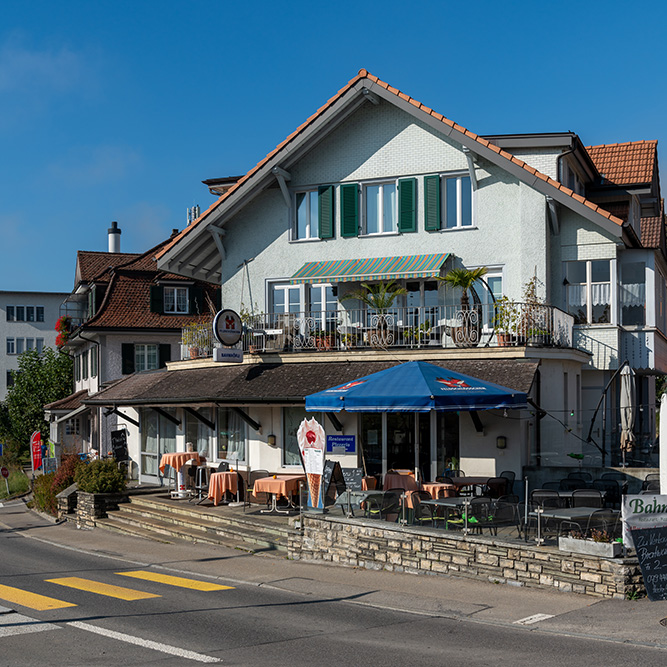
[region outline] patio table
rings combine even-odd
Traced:
[[[392,472],[388,472],[385,476],[384,485],[384,490],[395,489],[402,489],[405,491],[419,490],[419,486],[414,476],[414,472],[408,470],[402,471],[396,470]]]
[[[362,504],[372,497],[381,497],[384,493],[384,491],[378,490],[364,490],[360,491],[348,490],[338,496],[333,504],[341,507],[344,512],[346,512],[348,518],[354,517],[354,509],[363,509]]]
[[[457,492],[456,486],[451,484],[438,482],[430,482],[428,483],[422,483],[422,490],[430,493],[433,499],[451,497],[456,496]]]
[[[213,500],[215,507],[223,500],[226,492],[236,495],[238,490],[238,473],[235,471],[227,471],[223,472],[215,472],[211,474],[209,484],[208,499]]]
[[[445,526],[447,529],[450,512],[453,510],[459,510],[466,507],[470,504],[470,498],[463,496],[455,496],[451,497],[428,500],[422,500],[421,503],[427,505],[433,506],[435,508],[443,507],[446,511]],[[463,530],[464,534],[469,533],[467,518],[467,512]]]
[[[188,495],[185,482],[185,476],[183,472],[183,467],[188,461],[194,461],[198,466],[201,461],[198,452],[173,452],[163,454],[160,461],[159,468],[160,472],[164,475],[165,469],[168,466],[175,471],[176,480],[175,481],[175,489],[172,493],[172,497],[179,498],[186,498]]]
[[[464,487],[471,486],[486,486],[491,478],[487,476],[464,476],[460,477],[450,477],[450,483],[454,485],[459,493]]]
[[[600,511],[600,507],[571,507],[567,508],[538,508],[530,512],[529,516],[537,518],[537,530],[536,541],[538,545],[544,542],[541,536],[542,518],[553,519],[564,521],[574,521],[578,519],[584,519],[588,520],[593,513]],[[524,538],[527,540],[527,530]]]
[[[260,510],[261,513],[282,513],[287,514],[295,507],[292,501],[292,496],[298,493],[300,482],[306,483],[306,475],[293,475],[281,474],[258,479],[254,483],[254,493],[268,493],[272,495],[271,506],[268,510]],[[279,510],[277,506],[277,501],[279,497],[286,497],[289,502],[288,508],[284,510]]]

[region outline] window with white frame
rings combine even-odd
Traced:
[[[363,226],[363,234],[370,235],[396,233],[398,229],[397,206],[397,189],[395,181],[383,183],[367,184],[363,186],[363,211],[364,215]]]
[[[217,457],[222,460],[244,462],[246,457],[246,425],[237,412],[229,408],[218,408],[217,413],[218,439],[217,450]]]
[[[89,364],[88,363],[89,355],[88,350],[84,351],[81,356],[82,364],[81,369],[82,375],[82,379],[88,379],[88,368]]]
[[[297,466],[301,463],[297,436],[297,432],[300,425],[304,418],[309,419],[315,416],[311,413],[306,413],[305,408],[298,406],[293,407],[286,407],[282,408],[283,414],[282,460],[283,466]]]
[[[493,272],[489,271],[484,278],[484,282],[478,280],[474,285],[476,292],[480,298],[482,310],[482,323],[485,329],[492,329],[494,325],[495,312],[494,309],[494,298],[496,301],[502,297],[502,274],[499,272]]]
[[[16,321],[25,321],[25,307],[23,306],[17,306],[15,307],[16,311]]]
[[[210,457],[210,444],[213,438],[214,432],[207,423],[190,413],[185,413],[185,433],[186,443],[191,443],[195,451],[206,457]],[[204,419],[211,422],[213,418],[211,408],[198,408],[197,413]]]
[[[96,377],[98,373],[98,349],[95,347],[90,350],[90,360],[91,374],[90,372],[91,377]]]
[[[620,306],[620,317],[622,325],[645,325],[646,291],[646,270],[645,261],[638,262],[626,262],[620,265],[620,292],[619,296]]]
[[[37,338],[36,337],[35,342],[36,343],[35,348],[38,354],[42,354],[44,349],[44,338]]]
[[[610,260],[581,260],[565,262],[565,269],[566,299],[568,312],[574,316],[575,324],[586,324],[609,323],[611,315],[611,299]]]
[[[76,418],[72,418],[65,421],[65,435],[80,435],[80,421],[78,417]]]
[[[271,296],[272,312],[277,313],[297,313],[303,311],[302,302],[302,295],[303,291],[301,285],[292,285],[284,283],[275,283],[271,285]]]
[[[317,326],[330,331],[336,326],[338,304],[336,288],[329,284],[314,284],[307,286],[310,315],[315,321]]]
[[[296,216],[293,239],[300,240],[319,238],[319,227],[318,190],[303,192],[296,192]]]
[[[442,178],[442,197],[443,203],[442,210],[444,218],[444,228],[451,229],[469,227],[473,225],[472,214],[472,193],[471,180],[469,175],[460,174]]]
[[[186,314],[189,312],[188,297],[188,287],[175,287],[165,286],[163,296],[163,305],[164,313],[171,314]]]
[[[159,349],[157,344],[135,344],[134,348],[135,366],[134,371],[141,371],[157,369],[159,366]]]
[[[34,339],[32,338],[26,338],[26,350],[33,350],[34,348]]]
[[[16,354],[15,339],[13,338],[7,338],[6,341],[6,354],[11,355]]]
[[[25,339],[23,338],[16,338],[16,354],[22,354],[25,350]]]
[[[29,322],[34,322],[35,320],[35,307],[33,306],[26,306],[26,321]]]
[[[39,322],[44,322],[44,306],[37,306],[35,307],[36,317],[36,321]]]
[[[13,306],[6,306],[6,320],[9,321],[15,321],[15,307]]]

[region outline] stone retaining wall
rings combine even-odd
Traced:
[[[414,573],[447,574],[521,586],[549,588],[607,598],[625,598],[631,593],[644,591],[643,581],[636,558],[603,559],[560,551],[556,548],[506,541],[498,538],[445,533],[441,530],[397,525],[386,522],[339,518],[326,515],[303,515],[303,534],[290,537],[288,557],[299,560],[324,561],[346,566]]]
[[[96,519],[107,517],[107,509],[118,509],[118,503],[127,501],[126,495],[122,493],[94,494],[78,491],[77,505],[76,509],[77,513],[77,526],[91,528],[95,527],[96,523]]]

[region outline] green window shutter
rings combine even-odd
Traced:
[[[163,368],[166,367],[166,363],[171,361],[171,344],[159,344],[159,368]]]
[[[329,239],[334,237],[334,197],[333,186],[323,186],[318,189],[318,211],[319,233],[319,238],[324,239]]]
[[[399,219],[398,230],[403,233],[408,232],[416,232],[416,179],[411,178],[407,179],[399,179],[398,184],[399,214]]]
[[[440,176],[428,176],[424,178],[424,199],[425,221],[425,231],[435,231],[441,229],[441,201]]]
[[[162,286],[158,285],[152,285],[150,288],[150,311],[159,314],[163,314],[163,290]]]
[[[354,237],[358,236],[359,219],[358,184],[346,184],[340,186],[340,203],[341,237]]]
[[[122,365],[122,374],[130,374],[134,373],[135,368],[134,355],[134,344],[123,343],[121,347]]]

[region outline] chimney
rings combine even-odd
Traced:
[[[118,227],[118,223],[115,221],[113,221],[110,228],[108,228],[108,253],[120,253],[120,239],[121,231]]]

